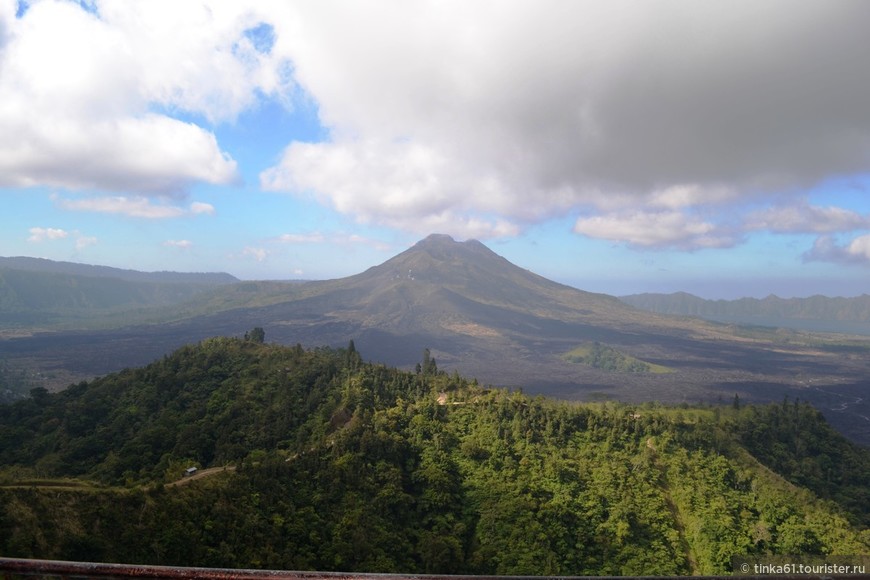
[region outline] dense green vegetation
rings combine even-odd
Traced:
[[[648,373],[666,373],[671,371],[666,367],[646,362],[625,354],[612,347],[602,344],[596,341],[582,345],[562,355],[563,360],[573,363],[583,364],[593,368],[611,372]]]
[[[841,437],[825,422],[820,413],[808,405],[784,400],[781,405],[752,406],[740,413],[736,422],[736,433],[740,441],[759,461],[796,484],[811,489],[824,498],[833,500],[848,509],[853,521],[865,527],[870,526],[870,464],[867,449],[854,446]]]
[[[658,405],[576,404],[481,388],[474,382],[438,371],[435,360],[426,355],[417,374],[364,363],[355,348],[306,350],[263,343],[259,330],[242,339],[217,338],[184,348],[145,368],[125,371],[53,394],[35,389],[32,398],[0,409],[0,554],[12,556],[213,566],[427,573],[525,574],[710,574],[730,571],[731,557],[762,554],[865,554],[870,548],[869,453],[843,440],[807,405],[793,402],[763,407],[671,408]],[[181,474],[189,465],[234,467],[186,481]]]

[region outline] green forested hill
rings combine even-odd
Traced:
[[[870,455],[839,437],[810,406],[793,402],[764,407],[668,408],[657,405],[573,404],[483,388],[460,377],[437,372],[435,361],[424,361],[419,374],[363,363],[354,348],[306,350],[219,337],[183,349],[145,368],[126,371],[51,394],[36,389],[32,398],[0,409],[0,554],[11,556],[230,567],[486,574],[672,574],[729,572],[731,557],[759,554],[865,554],[870,550],[870,508],[866,482],[870,480]],[[189,465],[232,467],[193,481],[180,477]]]
[[[181,305],[213,288],[232,284],[233,278],[227,275],[156,273],[150,274],[103,268],[80,266],[81,274],[69,263],[67,269],[60,269],[61,263],[45,261],[50,265],[58,265],[58,270],[18,269],[3,266],[12,259],[0,260],[0,326],[7,328],[84,328],[120,326],[139,319],[159,318],[159,314],[152,309]],[[137,279],[133,274],[142,274]]]

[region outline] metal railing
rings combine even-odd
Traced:
[[[35,577],[68,580],[132,580],[137,579],[160,580],[575,580],[588,579],[603,580],[620,578],[620,580],[660,579],[663,577],[621,576],[593,576],[554,577],[540,576],[470,576],[416,575],[270,570],[187,567],[80,562],[8,558],[0,557],[0,578],[7,580],[29,579]],[[858,576],[800,575],[775,575],[776,580],[854,577]],[[772,576],[703,576],[710,580],[739,578],[750,579],[754,578],[771,580]]]
[[[352,580],[384,575],[352,574],[345,573],[236,569],[166,566],[82,562],[5,558],[0,558],[0,574],[7,580],[11,580],[21,577],[47,577],[69,579],[93,579],[122,580],[131,579],[168,580]],[[395,576],[397,580],[401,578],[416,578],[411,576]]]

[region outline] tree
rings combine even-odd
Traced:
[[[423,361],[421,369],[423,375],[436,375],[438,371],[436,361],[431,355],[430,349],[426,348],[423,353]]]
[[[244,340],[260,344],[264,343],[265,337],[265,330],[261,327],[255,327],[250,331],[245,333]]]
[[[49,392],[46,388],[42,387],[35,387],[30,389],[30,393],[31,397],[37,404],[42,405],[47,403],[49,399]]]
[[[358,368],[362,362],[362,357],[356,349],[353,339],[352,338],[349,342],[346,353],[346,363],[349,368],[354,369]]]

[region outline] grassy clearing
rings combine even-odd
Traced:
[[[669,368],[664,366],[646,362],[621,352],[609,346],[596,342],[591,342],[582,345],[562,355],[562,359],[570,363],[581,364],[594,368],[610,372],[637,373],[664,374],[674,372]]]

